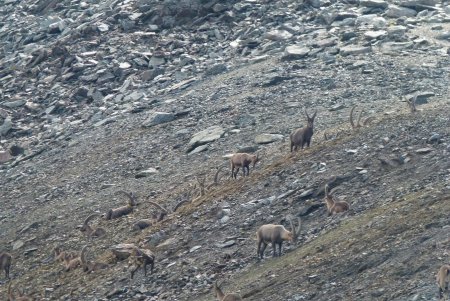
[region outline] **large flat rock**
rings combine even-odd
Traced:
[[[220,138],[224,135],[225,131],[222,127],[218,126],[212,126],[208,128],[193,135],[193,136],[188,144],[188,152],[189,152],[198,146],[214,141]]]

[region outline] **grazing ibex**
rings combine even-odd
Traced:
[[[307,119],[307,123],[306,127],[300,128],[293,131],[290,135],[290,140],[291,142],[290,147],[291,153],[294,149],[296,151],[300,145],[303,150],[305,143],[309,148],[313,134],[314,120],[316,116],[317,112],[316,110],[312,117],[309,116],[306,109],[305,108],[305,112]]]
[[[68,258],[70,257],[65,257],[64,260],[65,270],[66,272],[69,271],[73,270],[81,266],[85,257],[85,250],[86,248],[84,247],[81,252],[79,256],[72,259]]]
[[[214,284],[214,289],[215,295],[219,301],[241,301],[242,299],[242,297],[238,294],[230,293],[232,294],[227,294],[225,295],[220,288],[216,280]]]
[[[256,164],[259,160],[259,156],[257,155],[253,155],[246,153],[236,153],[230,158],[231,168],[231,176],[232,178],[236,178],[240,167],[242,167],[243,171],[243,175],[245,178],[246,172],[247,169],[247,177],[249,174],[249,167],[252,162],[253,166],[254,169]],[[235,168],[237,168],[235,173]]]
[[[89,216],[88,216],[80,229],[80,231],[85,233],[89,239],[95,237],[100,237],[105,235],[106,234],[106,230],[104,228],[98,227],[94,229],[88,224],[90,220],[97,216],[99,216],[99,214],[93,214]]]
[[[0,268],[5,271],[5,275],[8,280],[10,278],[10,274],[9,276],[12,261],[12,257],[11,254],[5,252],[1,252],[3,253],[0,253]]]
[[[83,271],[88,273],[99,270],[108,268],[109,266],[108,264],[100,262],[96,262],[87,260],[86,257],[87,257],[86,252],[87,246],[84,246],[82,250],[81,263],[81,264]]]
[[[67,258],[69,260],[76,258],[77,256],[78,255],[73,252],[69,251],[64,251],[61,249],[62,248],[58,246],[53,249],[55,262],[56,261],[57,261],[65,262]]]
[[[10,283],[8,287],[8,301],[32,301],[34,300],[32,297],[24,295],[24,294],[19,292],[19,296],[14,296],[14,294],[11,287],[12,285],[12,283]]]
[[[105,215],[105,219],[109,220],[121,217],[125,215],[127,215],[133,211],[134,206],[138,205],[137,204],[136,198],[134,194],[132,193],[128,193],[124,191],[119,191],[116,193],[122,193],[126,195],[129,199],[128,201],[128,205],[109,210]]]
[[[357,129],[365,126],[368,125],[371,121],[375,119],[374,117],[370,117],[366,118],[363,122],[363,124],[360,123],[361,121],[362,114],[364,111],[362,108],[359,114],[356,125],[354,124],[353,117],[353,113],[357,106],[355,106],[357,105],[353,106],[350,112],[350,115],[349,120],[350,118],[350,123],[353,129]]]
[[[295,241],[300,232],[301,228],[301,221],[298,217],[298,228],[295,228],[291,219],[289,219],[292,232],[285,229],[284,225],[267,224],[260,227],[256,233],[257,241],[257,252],[258,258],[263,258],[265,249],[270,242],[272,245],[273,253],[273,257],[276,257],[276,245],[280,246],[279,247],[279,255],[280,257],[282,252],[281,250],[283,241]]]
[[[131,279],[133,279],[135,273],[139,268],[143,267],[145,277],[147,274],[147,265],[151,265],[151,273],[153,273],[154,264],[155,260],[155,256],[150,250],[146,249],[140,249],[136,247],[135,247],[132,252],[131,263],[134,264],[135,268],[131,270]]]
[[[348,210],[349,208],[349,204],[345,201],[335,201],[331,193],[329,193],[329,187],[327,183],[325,186],[325,200],[324,198],[327,208],[328,212],[328,216],[338,213],[344,212]]]
[[[449,287],[447,286],[449,285],[450,265],[445,265],[441,266],[436,276],[436,280],[439,287],[439,300],[445,300],[447,299],[446,294],[448,294]]]
[[[133,230],[141,230],[146,228],[152,226],[153,222],[151,219],[142,219],[135,222],[132,227]]]

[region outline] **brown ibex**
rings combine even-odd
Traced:
[[[131,271],[131,279],[133,279],[135,273],[139,268],[143,267],[145,277],[147,274],[147,265],[151,265],[151,273],[153,273],[154,264],[155,260],[155,256],[150,250],[146,249],[142,249],[135,247],[132,252],[131,257],[131,262],[135,267]]]
[[[106,230],[104,228],[98,227],[94,229],[88,224],[90,220],[91,220],[95,217],[99,216],[99,214],[93,214],[89,216],[88,216],[80,229],[80,231],[85,233],[89,239],[93,238],[94,237],[100,237],[105,235],[106,234]]]
[[[215,295],[219,301],[241,301],[242,299],[242,297],[238,294],[230,293],[232,294],[224,294],[218,284],[217,281],[215,281],[214,286],[214,291]]]
[[[136,198],[134,194],[132,193],[128,193],[124,191],[119,191],[116,193],[121,193],[125,194],[128,198],[128,204],[125,206],[119,207],[114,209],[110,209],[105,215],[105,219],[109,220],[121,217],[125,215],[127,215],[133,211],[134,206],[138,205],[137,204]]]
[[[8,301],[32,301],[34,300],[32,297],[24,295],[24,294],[19,292],[19,296],[14,296],[14,294],[11,287],[12,285],[12,283],[10,281],[8,288]]]
[[[3,253],[0,253],[0,268],[5,271],[5,275],[8,280],[10,277],[10,275],[9,275],[12,262],[12,258],[11,254],[5,252],[1,252]]]
[[[345,201],[335,201],[331,193],[329,193],[329,187],[327,183],[325,186],[325,196],[324,200],[326,204],[328,212],[328,216],[338,213],[344,212],[348,210],[349,208],[349,204]]]
[[[152,226],[153,222],[151,219],[142,219],[135,222],[132,227],[133,230],[141,230],[146,228]]]
[[[109,266],[108,264],[100,262],[91,261],[87,260],[87,250],[86,252],[87,246],[84,246],[82,250],[82,256],[80,257],[81,261],[81,264],[83,271],[88,273],[99,270],[108,268]]]
[[[316,110],[312,117],[309,116],[306,109],[305,108],[305,112],[307,119],[307,123],[306,127],[300,128],[293,131],[290,135],[290,142],[291,140],[290,148],[291,152],[298,150],[299,145],[303,150],[305,143],[309,148],[313,134],[314,120],[316,116],[317,112]]]
[[[273,253],[273,257],[276,257],[276,245],[280,246],[279,247],[279,257],[282,253],[282,243],[285,241],[295,241],[300,232],[301,228],[301,221],[298,217],[298,228],[295,228],[291,219],[289,219],[292,232],[285,229],[284,225],[267,224],[260,227],[256,233],[257,241],[257,252],[258,258],[263,258],[265,249],[270,242],[272,245]]]
[[[369,117],[364,120],[362,124],[359,122],[361,122],[362,114],[364,111],[362,108],[358,116],[357,122],[358,123],[354,124],[353,117],[353,113],[357,106],[355,106],[357,105],[353,106],[350,112],[350,118],[349,116],[350,122],[350,123],[353,129],[357,129],[365,126],[375,119],[374,117]]]
[[[63,251],[61,248],[61,247],[58,246],[53,249],[55,262],[56,261],[66,262],[65,261],[66,259],[70,260],[76,258],[78,255],[74,253],[76,252],[67,251]]]
[[[66,272],[72,270],[73,270],[81,266],[85,257],[85,249],[87,248],[83,248],[79,256],[72,259],[68,258],[70,257],[65,257],[64,260],[65,270]]]
[[[259,160],[260,160],[258,155],[253,155],[246,153],[236,153],[230,158],[231,172],[231,177],[233,178],[237,178],[237,173],[239,172],[239,168],[242,167],[243,171],[244,178],[246,174],[246,169],[247,171],[247,177],[249,174],[249,167],[252,162],[253,166],[254,169],[256,164]],[[235,169],[236,167],[236,171],[234,171]]]
[[[448,294],[449,289],[448,284],[449,286],[450,265],[445,265],[441,266],[436,276],[436,280],[439,287],[439,300],[445,299],[443,300],[447,300],[446,294]]]

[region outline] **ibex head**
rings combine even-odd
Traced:
[[[315,112],[312,116],[313,117],[310,117],[305,107],[305,112],[307,119],[307,127],[309,128],[313,128],[314,122],[315,116],[316,118],[317,110]]]

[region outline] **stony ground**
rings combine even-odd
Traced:
[[[449,78],[447,6],[435,3],[420,3],[414,16],[391,16],[396,7],[412,9],[381,1],[348,3],[280,1],[276,3],[253,1],[225,1],[225,8],[214,6],[212,15],[194,17],[196,34],[176,24],[167,29],[149,13],[131,25],[122,20],[134,20],[135,2],[113,3],[112,12],[102,17],[94,13],[106,9],[94,1],[65,8],[52,5],[38,12],[36,7],[23,8],[16,22],[54,14],[66,21],[59,34],[50,24],[43,41],[62,42],[83,66],[54,66],[51,57],[31,67],[31,75],[20,63],[29,44],[22,41],[11,42],[4,33],[16,30],[9,22],[12,9],[22,9],[11,0],[3,6],[2,37],[3,48],[0,111],[3,123],[0,127],[3,149],[19,144],[26,152],[0,165],[0,248],[13,253],[12,285],[45,300],[213,300],[212,283],[219,278],[226,292],[238,292],[247,300],[432,300],[438,298],[434,276],[441,264],[449,262],[450,188],[450,127]],[[302,219],[302,229],[297,243],[285,244],[283,257],[271,258],[269,249],[263,261],[256,260],[255,230],[264,223],[282,223],[288,228],[291,215]],[[167,53],[163,71],[153,64],[160,56],[148,54],[144,67],[139,64],[141,42],[128,43],[125,58],[101,48],[88,49],[89,43],[106,43],[103,36],[110,34],[108,50],[140,29],[150,33],[149,20],[156,20],[158,40],[170,37],[172,42],[158,44]],[[141,271],[130,281],[128,260],[115,261],[110,247],[122,243],[133,243],[153,250],[157,259],[154,273],[145,277]],[[139,204],[131,215],[110,221],[97,218],[91,222],[107,229],[106,237],[88,240],[77,228],[91,212],[104,213],[127,202],[119,190],[135,192]],[[87,274],[78,269],[67,273],[53,258],[51,249],[58,245],[75,252],[88,245],[88,258],[111,264],[108,269]],[[248,178],[230,179],[227,155],[240,150],[256,151],[262,159]],[[289,151],[289,133],[306,122],[304,111],[317,112],[312,147],[292,155]],[[350,212],[328,218],[322,198],[325,182],[337,188],[335,195],[351,204]],[[131,229],[136,220],[155,217],[159,210],[148,201],[157,202],[170,211],[168,217],[141,231]],[[364,107],[363,119],[374,117],[365,128],[351,129],[348,119],[352,106]],[[207,143],[192,141],[200,131],[213,127],[217,135]],[[83,36],[78,23],[98,26],[97,36],[90,40]],[[196,58],[182,64],[174,61],[180,46]],[[411,114],[404,99],[417,95],[418,111]],[[250,39],[259,46],[229,46],[230,42],[242,43]],[[1,277],[0,296],[6,295],[7,282]],[[215,30],[228,33],[221,39],[207,34]],[[331,22],[324,21],[331,12],[338,13]],[[220,166],[218,183],[213,183],[215,173]],[[246,29],[252,17],[259,23]],[[175,213],[171,211],[181,201],[186,201]],[[349,40],[344,39],[350,31],[357,35]],[[373,31],[387,31],[374,39]],[[290,44],[301,45],[298,49],[285,48]],[[73,16],[90,8],[79,19]],[[200,196],[201,181],[207,189]],[[138,1],[141,12],[146,1]],[[118,64],[130,61],[133,67]],[[13,61],[21,68],[10,68]],[[90,49],[98,54],[85,54]],[[44,6],[45,0],[34,4]]]

